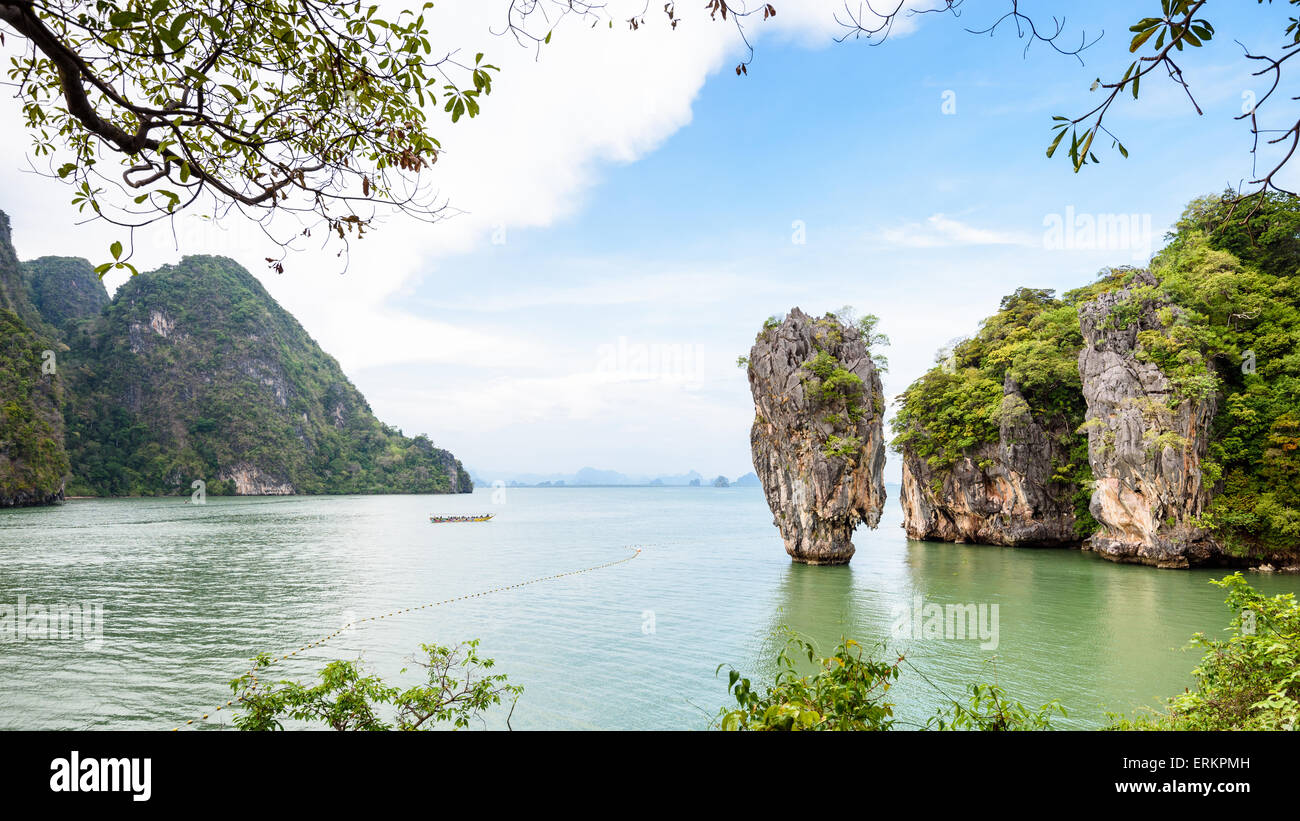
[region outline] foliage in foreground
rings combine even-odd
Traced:
[[[1052,730],[1054,717],[1068,714],[1056,699],[1034,709],[1012,699],[1000,685],[970,683],[964,702],[951,698],[917,669],[911,669],[943,695],[943,705],[921,726],[897,720],[889,692],[908,664],[901,654],[891,663],[874,657],[858,642],[847,638],[827,657],[819,657],[812,644],[791,633],[776,660],[777,672],[771,684],[760,688],[734,668],[728,670],[728,691],[736,706],[721,708],[712,726],[725,731],[880,730],[898,729],[1000,731]],[[462,729],[504,700],[517,701],[524,688],[509,684],[506,674],[490,674],[494,661],[477,656],[477,639],[452,647],[422,644],[428,683],[401,690],[364,671],[358,662],[333,661],[323,669],[312,687],[285,680],[266,690],[257,685],[251,672],[230,682],[240,706],[233,723],[240,730],[278,730],[289,720],[325,725],[336,730],[422,730],[442,724]],[[1300,605],[1292,593],[1268,597],[1254,590],[1239,573],[1211,582],[1227,591],[1226,603],[1235,613],[1228,640],[1215,640],[1196,633],[1190,646],[1204,648],[1204,656],[1193,672],[1197,686],[1168,700],[1166,713],[1131,717],[1110,715],[1112,730],[1294,730],[1300,717]],[[258,668],[270,664],[272,658],[264,653],[253,659]]]
[[[1189,646],[1205,650],[1194,674],[1196,686],[1166,701],[1166,712],[1129,717],[1110,714],[1110,730],[1294,730],[1300,721],[1300,604],[1293,593],[1266,596],[1253,589],[1239,572],[1210,583],[1227,590],[1226,604],[1234,613],[1227,640],[1212,639],[1198,632]],[[899,727],[887,695],[907,661],[900,655],[892,664],[872,658],[857,641],[847,639],[828,657],[819,659],[811,643],[791,634],[777,659],[777,675],[762,692],[736,670],[729,670],[728,690],[737,706],[722,708],[714,724],[723,730],[890,730]],[[1067,713],[1056,700],[1034,709],[1013,700],[997,685],[971,683],[965,703],[943,695],[944,704],[919,730],[1051,730],[1054,715]]]
[[[379,677],[365,672],[359,662],[338,660],[329,663],[318,675],[319,683],[311,686],[284,680],[267,690],[256,685],[251,672],[230,682],[241,708],[233,722],[239,730],[283,730],[286,719],[321,724],[335,730],[428,730],[437,725],[450,725],[456,729],[467,727],[474,720],[482,721],[482,713],[508,698],[515,702],[523,691],[522,686],[508,684],[508,675],[488,673],[494,666],[494,660],[477,655],[478,639],[452,647],[422,644],[425,657],[414,662],[427,670],[427,683],[404,689],[384,683]],[[271,662],[271,656],[262,653],[253,660],[258,668]]]
[[[761,693],[735,669],[729,670],[728,690],[738,706],[721,709],[716,724],[722,730],[830,731],[837,730],[895,730],[894,704],[886,698],[906,659],[900,655],[892,664],[872,658],[858,642],[846,638],[829,657],[819,658],[812,644],[792,634],[777,657],[778,672],[772,684]],[[992,684],[973,684],[967,702],[954,701],[939,710],[919,729],[942,730],[981,730],[990,731],[1051,729],[1052,714],[1066,712],[1055,700],[1035,710],[1009,699],[1004,689]],[[813,673],[800,673],[800,656],[816,668]]]
[[[1238,572],[1212,583],[1228,591],[1226,603],[1234,613],[1227,640],[1212,639],[1198,632],[1189,647],[1204,648],[1204,655],[1193,672],[1196,686],[1168,700],[1165,714],[1125,717],[1113,716],[1112,730],[1294,730],[1300,717],[1300,606],[1292,592],[1268,597],[1254,590]]]

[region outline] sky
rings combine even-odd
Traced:
[[[381,419],[412,434],[423,432],[487,481],[527,473],[571,473],[585,466],[649,475],[699,472],[734,478],[752,469],[748,436],[754,408],[737,356],[746,354],[765,318],[796,307],[818,314],[848,305],[881,318],[880,329],[891,338],[884,389],[891,399],[933,364],[936,351],[954,338],[973,334],[1003,296],[1021,286],[1067,290],[1090,282],[1104,266],[1145,263],[1188,200],[1252,178],[1250,133],[1235,116],[1267,87],[1242,56],[1242,46],[1276,50],[1287,8],[1240,4],[1215,12],[1216,40],[1179,61],[1203,114],[1170,81],[1153,75],[1143,83],[1141,101],[1118,101],[1106,121],[1130,152],[1127,160],[1097,140],[1098,165],[1075,175],[1065,157],[1046,158],[1052,115],[1080,115],[1095,105],[1094,78],[1114,79],[1128,66],[1128,28],[1143,13],[1128,3],[1021,2],[1040,23],[1065,13],[1065,38],[1102,35],[1080,62],[1038,43],[1028,49],[1007,23],[992,36],[976,34],[1010,6],[1001,0],[966,0],[960,19],[943,13],[906,18],[885,43],[835,42],[837,1],[774,0],[778,16],[746,27],[755,51],[746,77],[733,72],[747,50],[733,29],[682,3],[675,32],[653,2],[645,26],[560,24],[550,44],[536,52],[498,35],[506,4],[495,0],[443,0],[431,15],[439,46],[485,55],[502,70],[479,117],[453,125],[437,115],[433,130],[445,147],[432,179],[459,215],[432,226],[394,214],[354,247],[345,271],[332,250],[308,248],[289,256],[283,275],[265,268],[269,248],[251,225],[186,219],[136,235],[136,262],[144,270],[191,253],[223,253],[243,263],[341,365]],[[0,100],[0,208],[11,214],[19,256],[80,255],[101,263],[118,231],[101,224],[79,225],[69,188],[28,171],[29,142],[14,100]],[[646,4],[612,0],[609,13],[620,22]],[[899,481],[899,459],[891,454],[885,480]]]

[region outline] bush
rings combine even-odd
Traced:
[[[1294,730],[1300,717],[1300,605],[1291,593],[1267,597],[1253,589],[1238,572],[1212,583],[1228,591],[1226,602],[1234,615],[1227,640],[1212,639],[1198,632],[1189,646],[1205,650],[1200,663],[1193,671],[1196,686],[1168,700],[1164,714],[1130,717],[1112,716],[1112,729],[1195,730]]]
[[[241,710],[233,720],[239,730],[282,730],[287,719],[323,724],[336,730],[427,730],[440,723],[463,728],[506,697],[518,698],[524,688],[509,684],[506,674],[486,674],[495,661],[477,656],[477,639],[454,647],[421,645],[426,658],[415,662],[427,670],[427,684],[401,689],[365,673],[358,662],[338,660],[329,663],[318,675],[319,683],[310,687],[286,680],[265,691],[257,685],[253,672],[273,661],[267,653],[254,657],[255,669],[230,682]]]
[[[872,658],[856,640],[845,639],[829,658],[818,658],[814,646],[791,633],[776,660],[778,671],[772,684],[761,695],[749,680],[734,669],[729,669],[728,690],[738,705],[734,709],[721,708],[716,724],[722,730],[796,731],[801,730],[890,730],[895,728],[894,704],[885,698],[906,660],[900,654],[892,664]],[[919,729],[940,730],[1048,730],[1053,712],[1066,713],[1055,700],[1035,710],[1009,699],[1005,691],[995,685],[973,684],[968,702],[950,701]],[[804,656],[815,671],[804,675],[799,673],[799,659]]]

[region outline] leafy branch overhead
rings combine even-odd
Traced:
[[[1091,91],[1108,91],[1103,101],[1085,114],[1073,119],[1063,116],[1053,117],[1056,134],[1046,154],[1051,158],[1066,134],[1070,132],[1071,140],[1068,155],[1077,173],[1088,162],[1097,163],[1098,159],[1091,149],[1095,137],[1103,132],[1112,139],[1112,145],[1126,158],[1128,150],[1102,123],[1113,103],[1127,90],[1135,101],[1139,97],[1142,78],[1159,68],[1164,68],[1168,76],[1186,92],[1198,114],[1204,113],[1196,102],[1179,66],[1173,58],[1174,51],[1181,52],[1186,47],[1198,48],[1213,38],[1214,28],[1209,21],[1195,16],[1205,4],[1205,0],[1162,0],[1163,17],[1145,17],[1129,29],[1134,33],[1129,48],[1130,53],[1138,53],[1154,36],[1153,54],[1141,56],[1129,64],[1119,82],[1104,83],[1099,77],[1092,83]]]
[[[420,176],[438,159],[440,144],[430,131],[426,106],[439,105],[452,121],[477,115],[497,69],[477,54],[472,60],[434,50],[423,8],[385,18],[376,7],[340,0],[268,0],[255,4],[216,0],[38,0],[0,4],[0,33],[21,37],[21,52],[11,60],[7,78],[21,104],[36,158],[75,189],[73,203],[81,212],[130,229],[148,224],[196,204],[209,205],[217,217],[235,208],[271,229],[271,217],[285,211],[299,217],[289,237],[323,226],[343,241],[364,234],[380,204],[432,221],[443,209]],[[128,267],[119,249],[110,267]]]
[[[1162,73],[1186,94],[1197,114],[1203,114],[1179,61],[1187,50],[1201,48],[1216,36],[1216,27],[1202,14],[1208,0],[1159,0],[1158,15],[1143,17],[1130,27],[1129,53],[1138,55],[1115,80],[1094,79],[1089,91],[1104,93],[1101,101],[1080,116],[1054,115],[1047,155],[1052,158],[1063,145],[1069,148],[1064,152],[1076,173],[1099,160],[1095,148],[1099,136],[1111,141],[1111,147],[1127,159],[1129,151],[1107,125],[1106,117],[1114,103],[1126,93],[1139,100],[1143,79],[1155,72]],[[1300,117],[1286,116],[1280,127],[1261,125],[1258,111],[1278,91],[1284,64],[1300,50],[1300,25],[1293,16],[1283,30],[1279,54],[1273,55],[1256,53],[1244,48],[1244,58],[1261,66],[1253,75],[1271,82],[1267,91],[1235,118],[1248,121],[1253,141],[1251,179],[1225,201],[1235,205],[1251,199],[1253,205],[1245,220],[1255,216],[1263,201],[1261,195],[1271,191],[1297,196],[1276,184],[1278,173],[1291,161],[1300,145]],[[970,33],[992,35],[1006,25],[1014,28],[1017,38],[1025,41],[1025,51],[1037,42],[1083,63],[1083,54],[1102,38],[1080,31],[1077,41],[1072,39],[1064,16],[1052,17],[1050,25],[1044,25],[1022,10],[1020,0],[1009,0],[1005,11],[984,28],[967,28]],[[906,0],[895,0],[892,9],[881,10],[866,2],[856,14],[846,3],[846,13],[835,17],[846,31],[838,40],[865,38],[873,45],[884,41],[900,18],[943,12],[959,18],[964,0],[937,0],[929,7],[909,8]],[[1261,140],[1277,152],[1260,170]],[[1256,0],[1256,6],[1272,5],[1272,0]],[[1300,0],[1285,0],[1290,6],[1300,6]]]
[[[218,0],[14,0],[0,3],[0,45],[13,47],[6,79],[22,109],[39,172],[67,181],[79,212],[133,230],[195,206],[216,220],[236,211],[253,219],[282,247],[319,229],[344,245],[368,232],[382,207],[434,222],[446,212],[426,175],[442,150],[429,118],[444,115],[454,122],[478,115],[499,69],[484,59],[433,45],[428,4],[390,16],[358,0],[268,0],[254,4]],[[1200,113],[1180,60],[1218,35],[1204,11],[1208,0],[1158,0],[1144,0],[1153,10],[1131,27],[1131,63],[1115,78],[1091,83],[1102,99],[1083,115],[1054,117],[1047,155],[1065,154],[1076,172],[1098,161],[1099,136],[1126,158],[1130,152],[1110,127],[1111,106],[1126,94],[1139,99],[1144,79],[1158,71],[1182,89]],[[1246,120],[1253,138],[1250,192],[1235,191],[1231,203],[1243,201],[1271,190],[1293,196],[1276,182],[1300,145],[1300,115],[1268,124],[1258,114],[1281,88],[1283,67],[1300,49],[1300,25],[1291,17],[1276,54],[1244,53],[1269,88],[1236,119]],[[503,0],[504,24],[491,32],[536,49],[551,43],[565,21],[614,29],[615,14],[603,0]],[[636,32],[653,16],[675,30],[693,19],[732,25],[746,52],[735,73],[747,76],[754,54],[746,25],[776,17],[775,3],[716,0],[685,7],[668,0],[653,15],[649,5],[619,23]],[[905,18],[937,14],[960,18],[964,0],[888,0],[845,5],[833,18],[844,28],[839,40],[860,39],[880,45]],[[1006,0],[989,25],[965,30],[990,35],[1011,27],[1018,38],[1078,60],[1101,38],[1073,32],[1062,15],[1047,25],[1022,10],[1020,0]],[[101,270],[130,269],[131,248],[125,247]]]
[[[1179,61],[1186,50],[1200,48],[1216,36],[1216,28],[1202,13],[1208,0],[1159,0],[1158,14],[1141,18],[1130,29],[1129,51],[1137,56],[1115,80],[1094,79],[1090,91],[1104,93],[1101,101],[1080,116],[1055,115],[1047,155],[1052,158],[1063,145],[1074,172],[1097,162],[1098,135],[1110,140],[1112,148],[1127,159],[1129,150],[1109,128],[1106,118],[1116,100],[1127,94],[1138,100],[1144,78],[1160,70],[1185,93],[1198,114],[1202,113]],[[1236,190],[1227,201],[1234,205],[1254,200],[1245,222],[1257,214],[1264,194],[1270,191],[1296,196],[1275,183],[1279,173],[1291,160],[1300,144],[1300,116],[1277,127],[1261,124],[1258,109],[1278,92],[1283,66],[1300,48],[1300,24],[1293,16],[1285,26],[1279,55],[1245,52],[1245,58],[1260,65],[1254,76],[1265,78],[1271,86],[1236,119],[1248,121],[1253,139],[1250,191]],[[902,20],[930,15],[947,15],[958,19],[965,10],[964,0],[930,0],[929,4],[906,0],[847,3],[833,17],[843,30],[835,41],[864,40],[872,46],[885,42]],[[1050,24],[1023,10],[1020,0],[1005,0],[1001,11],[985,26],[965,29],[971,34],[992,35],[1010,26],[1027,51],[1036,43],[1083,63],[1083,55],[1102,38],[1081,30],[1076,38],[1064,15],[1051,17]],[[721,0],[707,0],[702,11],[714,20],[733,22],[749,54],[736,68],[736,75],[748,75],[754,52],[742,21],[761,12],[764,21],[777,13],[773,5]],[[558,5],[584,17],[600,17],[604,4],[565,3],[560,0],[534,0],[511,3],[511,29],[524,28],[524,18],[541,8]],[[681,23],[676,3],[667,2],[663,8],[673,30]],[[1262,171],[1258,166],[1262,142],[1278,151]],[[629,28],[638,29],[646,23],[643,15],[629,20]],[[1300,6],[1300,0],[1285,0],[1291,6]],[[1272,0],[1256,0],[1257,5],[1272,4]]]

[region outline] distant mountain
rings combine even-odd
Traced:
[[[130,278],[92,326],[73,339],[68,368],[68,449],[72,458],[71,492],[89,495],[188,494],[193,480],[204,479],[208,494],[363,493],[469,493],[473,483],[456,458],[423,436],[411,438],[377,420],[366,401],[336,363],[244,268],[223,257],[189,256],[180,263]],[[53,271],[72,277],[77,267],[47,263],[30,266],[36,282]]]
[[[755,473],[750,472],[736,479],[732,484],[739,487],[754,487],[761,486],[761,482]]]
[[[684,474],[656,477],[661,479],[665,485],[674,486],[696,486],[702,484],[704,480],[704,476],[695,470],[691,470]]]
[[[629,477],[621,473],[610,470],[600,470],[589,467],[583,467],[570,480],[566,480],[567,484],[588,485],[624,485],[634,483]]]
[[[697,486],[704,483],[704,477],[694,469],[684,474],[655,476],[640,474],[630,475],[616,471],[585,467],[572,474],[547,474],[504,472],[496,473],[477,470],[472,471],[478,484],[489,486],[496,481],[503,481],[507,487],[550,487],[563,486],[567,487],[620,486]]]

